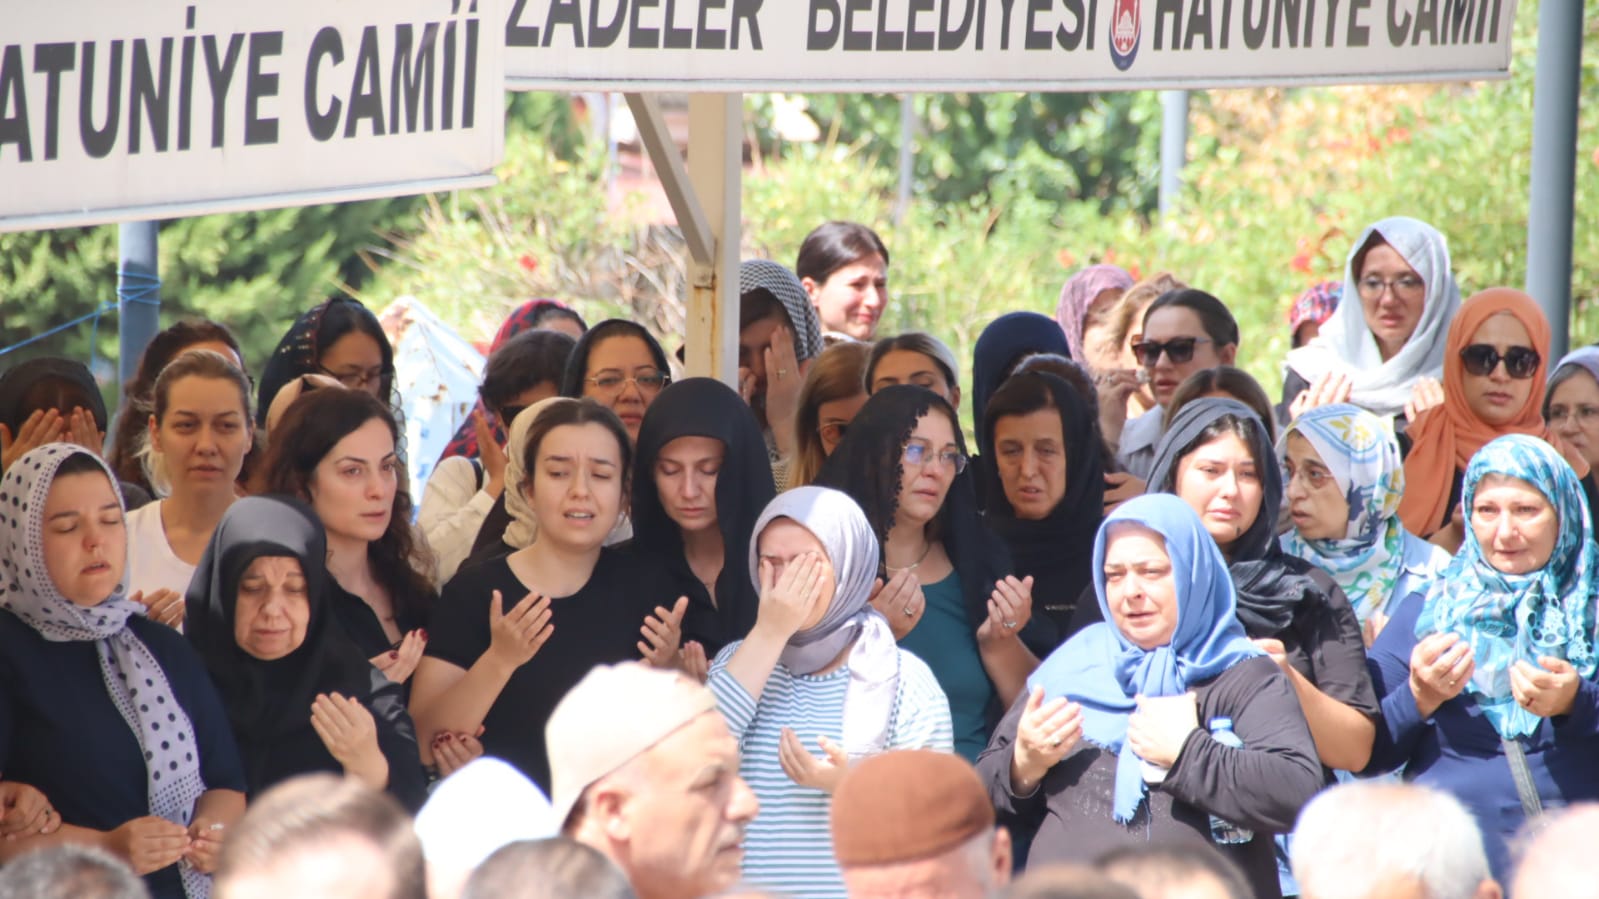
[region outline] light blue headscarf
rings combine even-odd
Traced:
[[[1135,696],[1154,697],[1180,695],[1193,686],[1213,679],[1237,663],[1263,653],[1250,642],[1236,616],[1236,597],[1226,561],[1195,513],[1185,502],[1172,494],[1147,494],[1128,501],[1107,517],[1095,538],[1093,572],[1096,595],[1105,621],[1085,628],[1052,653],[1028,680],[1028,689],[1043,686],[1047,700],[1063,696],[1082,705],[1085,738],[1118,754],[1113,817],[1122,824],[1130,821],[1147,793],[1138,758],[1125,741],[1129,715],[1135,710]],[[1163,536],[1171,563],[1178,609],[1176,629],[1169,644],[1147,651],[1136,646],[1116,628],[1106,596],[1104,563],[1108,531],[1120,521],[1140,524]]]
[[[1599,568],[1599,549],[1594,542],[1588,505],[1578,477],[1560,453],[1538,438],[1513,434],[1490,441],[1472,458],[1463,477],[1463,504],[1469,515],[1479,483],[1489,473],[1521,478],[1542,493],[1554,507],[1560,529],[1551,557],[1541,569],[1524,575],[1504,574],[1487,562],[1472,527],[1465,528],[1465,541],[1441,576],[1430,587],[1415,629],[1418,637],[1444,632],[1455,633],[1471,644],[1476,671],[1466,688],[1502,737],[1513,740],[1536,732],[1542,720],[1516,703],[1510,687],[1510,668],[1519,660],[1537,666],[1541,655],[1566,659],[1583,678],[1593,678],[1599,662],[1595,655],[1596,624],[1595,613],[1596,572]]]
[[[1287,436],[1296,433],[1308,440],[1330,473],[1349,506],[1347,528],[1341,539],[1305,540],[1295,529],[1280,537],[1281,549],[1328,572],[1344,591],[1362,624],[1375,611],[1386,611],[1403,571],[1405,531],[1397,513],[1404,486],[1403,460],[1390,422],[1351,404],[1334,404],[1306,411],[1287,428],[1280,444],[1280,456],[1286,458]]]

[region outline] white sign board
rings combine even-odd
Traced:
[[[0,23],[0,230],[33,229],[351,200],[491,184],[504,144],[502,0],[136,0],[51,0],[7,4]]]
[[[1454,80],[1502,77],[1509,68],[1516,0],[508,0],[506,77],[511,88],[641,90],[869,92],[888,91],[1115,90],[1387,81]]]

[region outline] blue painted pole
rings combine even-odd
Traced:
[[[1169,91],[1161,91],[1161,101],[1163,109],[1160,154],[1159,210],[1163,216],[1169,212],[1181,191],[1182,171],[1186,163],[1186,144],[1188,133],[1189,95],[1187,91]]]
[[[118,312],[119,330],[119,381],[124,384],[134,377],[143,351],[160,329],[160,308],[158,246],[159,223],[152,221],[127,223],[119,226]]]
[[[1551,353],[1557,357],[1565,353],[1569,342],[1573,248],[1574,194],[1584,3],[1544,0],[1539,7],[1533,122],[1527,264],[1527,292],[1538,301],[1551,325]]]

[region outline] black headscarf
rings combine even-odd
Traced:
[[[923,387],[896,384],[876,391],[852,421],[843,441],[826,461],[815,484],[844,491],[858,502],[884,548],[897,510],[903,472],[902,451],[920,419],[938,406],[955,421],[954,412],[942,397]],[[987,617],[987,602],[997,580],[1010,573],[1010,559],[1004,543],[984,526],[976,507],[970,468],[954,478],[934,528],[958,575],[970,623],[974,631]],[[956,446],[964,454],[966,450],[960,427],[954,427]]]
[[[378,343],[385,370],[381,399],[393,410],[399,409],[398,397],[394,395],[393,351],[375,315],[357,300],[343,297],[334,297],[301,314],[282,338],[268,360],[259,383],[256,410],[256,426],[264,429],[272,400],[283,387],[295,378],[320,371],[320,360],[329,336],[323,328],[328,311],[336,307],[363,321],[362,333],[369,333]]]
[[[985,415],[983,432],[979,436],[982,455],[975,465],[988,502],[984,515],[985,522],[1008,546],[1018,577],[1033,576],[1034,619],[1043,618],[1050,627],[1036,633],[1049,644],[1041,649],[1047,654],[1068,636],[1076,603],[1092,585],[1092,560],[1094,540],[1103,517],[1104,491],[1104,467],[1098,421],[1077,391],[1061,378],[1042,372],[1025,372],[1008,379],[1006,389],[1025,380],[1048,392],[1060,417],[1067,464],[1067,479],[1062,500],[1041,520],[1019,519],[1004,491],[996,464],[995,419]]]
[[[641,423],[632,482],[633,548],[659,556],[673,573],[681,577],[693,601],[685,622],[685,637],[703,642],[709,655],[727,643],[745,637],[755,623],[759,596],[747,572],[746,561],[755,521],[776,493],[762,433],[747,403],[736,392],[716,379],[699,377],[672,383],[652,402]],[[660,500],[653,472],[661,450],[671,441],[684,436],[701,436],[721,441],[725,454],[716,481],[715,501],[724,550],[724,564],[716,582],[716,606],[711,608],[709,598],[687,564],[679,526],[669,517]]]
[[[1267,427],[1251,408],[1233,399],[1206,397],[1186,403],[1173,418],[1156,449],[1148,485],[1149,492],[1176,493],[1176,470],[1182,457],[1192,451],[1203,433],[1219,420],[1228,419],[1242,424],[1249,432],[1247,442],[1263,487],[1262,506],[1252,525],[1233,543],[1227,556],[1238,596],[1238,616],[1251,636],[1268,636],[1284,630],[1292,621],[1296,608],[1308,593],[1318,590],[1312,580],[1289,563],[1291,558],[1280,550],[1276,536],[1284,485]]]
[[[369,707],[378,723],[380,738],[403,718],[402,735],[409,736],[412,757],[396,760],[389,752],[391,791],[402,791],[421,779],[408,769],[416,765],[414,733],[400,703],[400,690],[372,666],[338,624],[328,598],[332,580],[326,568],[326,535],[314,512],[295,498],[263,495],[236,500],[219,522],[186,595],[185,634],[201,657],[223,701],[245,765],[247,784],[252,795],[293,774],[314,770],[340,770],[309,723],[312,705],[318,693],[338,692]],[[235,635],[235,613],[241,580],[253,561],[270,555],[297,559],[305,579],[310,610],[304,642],[286,657],[271,661],[259,660],[239,647]]]
[[[972,404],[975,433],[982,434],[984,429],[984,412],[992,395],[1021,358],[1036,353],[1047,353],[1072,358],[1063,331],[1053,319],[1035,312],[1013,312],[1000,316],[983,329],[974,347],[972,374]]]
[[[608,319],[595,325],[586,332],[573,349],[565,370],[561,386],[561,395],[565,397],[582,398],[588,367],[588,357],[594,346],[607,338],[623,336],[637,337],[645,342],[657,368],[664,373],[670,372],[667,356],[656,338],[643,326],[625,319]]]
[[[98,385],[87,367],[78,361],[57,357],[41,357],[25,361],[0,374],[0,423],[4,423],[14,438],[30,414],[38,408],[38,397],[29,396],[30,391],[46,382],[53,381],[82,394],[84,408],[93,414],[98,430],[105,431],[107,427],[107,410]],[[71,413],[72,407],[58,410],[65,416]]]

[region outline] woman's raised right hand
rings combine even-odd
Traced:
[[[165,868],[179,861],[190,846],[190,836],[184,826],[156,816],[146,816],[129,821],[107,833],[105,848],[114,855],[127,861],[135,873],[142,876]]]
[[[785,641],[799,630],[818,600],[821,591],[823,567],[829,563],[820,553],[806,552],[787,562],[780,575],[775,573],[775,565],[768,559],[760,560],[760,603],[756,627]]]
[[[1051,768],[1074,749],[1082,736],[1082,710],[1080,705],[1060,696],[1045,704],[1043,687],[1035,687],[1030,693],[1018,726],[1011,768],[1012,788],[1017,794],[1030,794]]]
[[[1416,644],[1411,653],[1409,684],[1422,717],[1429,717],[1443,704],[1459,695],[1467,685],[1475,670],[1474,657],[1471,646],[1454,633],[1436,633],[1425,637]]]
[[[490,610],[491,644],[487,653],[511,670],[531,660],[553,633],[552,616],[549,598],[529,593],[508,611],[504,611],[502,594],[497,589],[492,595]]]

